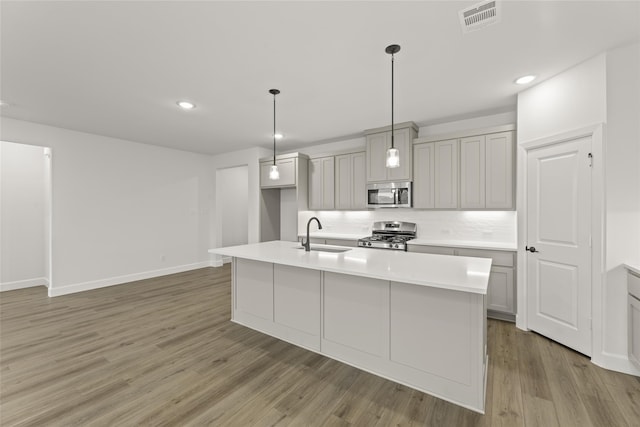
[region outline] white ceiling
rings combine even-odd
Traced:
[[[458,12],[476,1],[278,2],[149,1],[139,2],[17,2],[3,0],[0,4],[1,34],[1,74],[0,99],[10,105],[1,107],[4,116],[141,142],[204,153],[216,154],[256,146],[270,147],[273,117],[271,87],[282,90],[277,98],[278,130],[286,136],[277,146],[283,151],[360,134],[365,129],[390,125],[390,56],[383,51],[388,44],[397,43],[402,47],[395,60],[395,122],[411,121],[424,125],[515,109],[516,93],[524,88],[513,84],[514,79],[529,72],[540,76],[533,85],[607,49],[640,39],[640,1],[502,2],[502,22],[465,35],[460,28]],[[190,112],[180,110],[175,103],[182,98],[192,100],[198,107]]]

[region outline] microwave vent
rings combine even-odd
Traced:
[[[460,22],[463,33],[468,33],[496,23],[500,22],[500,2],[496,0],[492,1],[486,1],[478,3],[468,8],[459,11]]]

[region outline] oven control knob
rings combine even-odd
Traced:
[[[367,245],[370,246],[371,246],[371,242],[368,242]]]
[[[399,247],[398,244],[395,244],[394,247],[397,248]]]

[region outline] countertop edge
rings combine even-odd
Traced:
[[[486,295],[488,287],[488,275],[486,285],[481,288],[447,283],[442,283],[426,281],[421,281],[409,278],[391,277],[387,275],[382,275],[360,271],[354,271],[346,269],[336,268],[325,265],[311,265],[280,259],[274,256],[259,256],[252,254],[237,254],[235,250],[229,251],[228,248],[214,248],[208,250],[209,253],[214,254],[270,263],[309,269],[356,276],[387,281],[400,283],[404,283],[447,290],[458,291],[474,294]],[[418,254],[421,256],[445,256],[441,255]],[[482,259],[490,263],[490,259]],[[366,251],[368,251],[372,249],[360,249]]]
[[[638,276],[640,276],[640,267],[624,263],[623,266],[628,270]]]

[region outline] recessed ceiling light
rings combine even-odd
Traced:
[[[194,109],[196,105],[191,102],[187,101],[179,101],[178,100],[177,105],[183,109],[188,110]]]
[[[278,133],[277,133],[274,135],[275,139],[282,139],[283,137],[283,135]]]
[[[535,80],[536,76],[534,75],[526,75],[515,80],[515,83],[521,85],[527,84]]]

